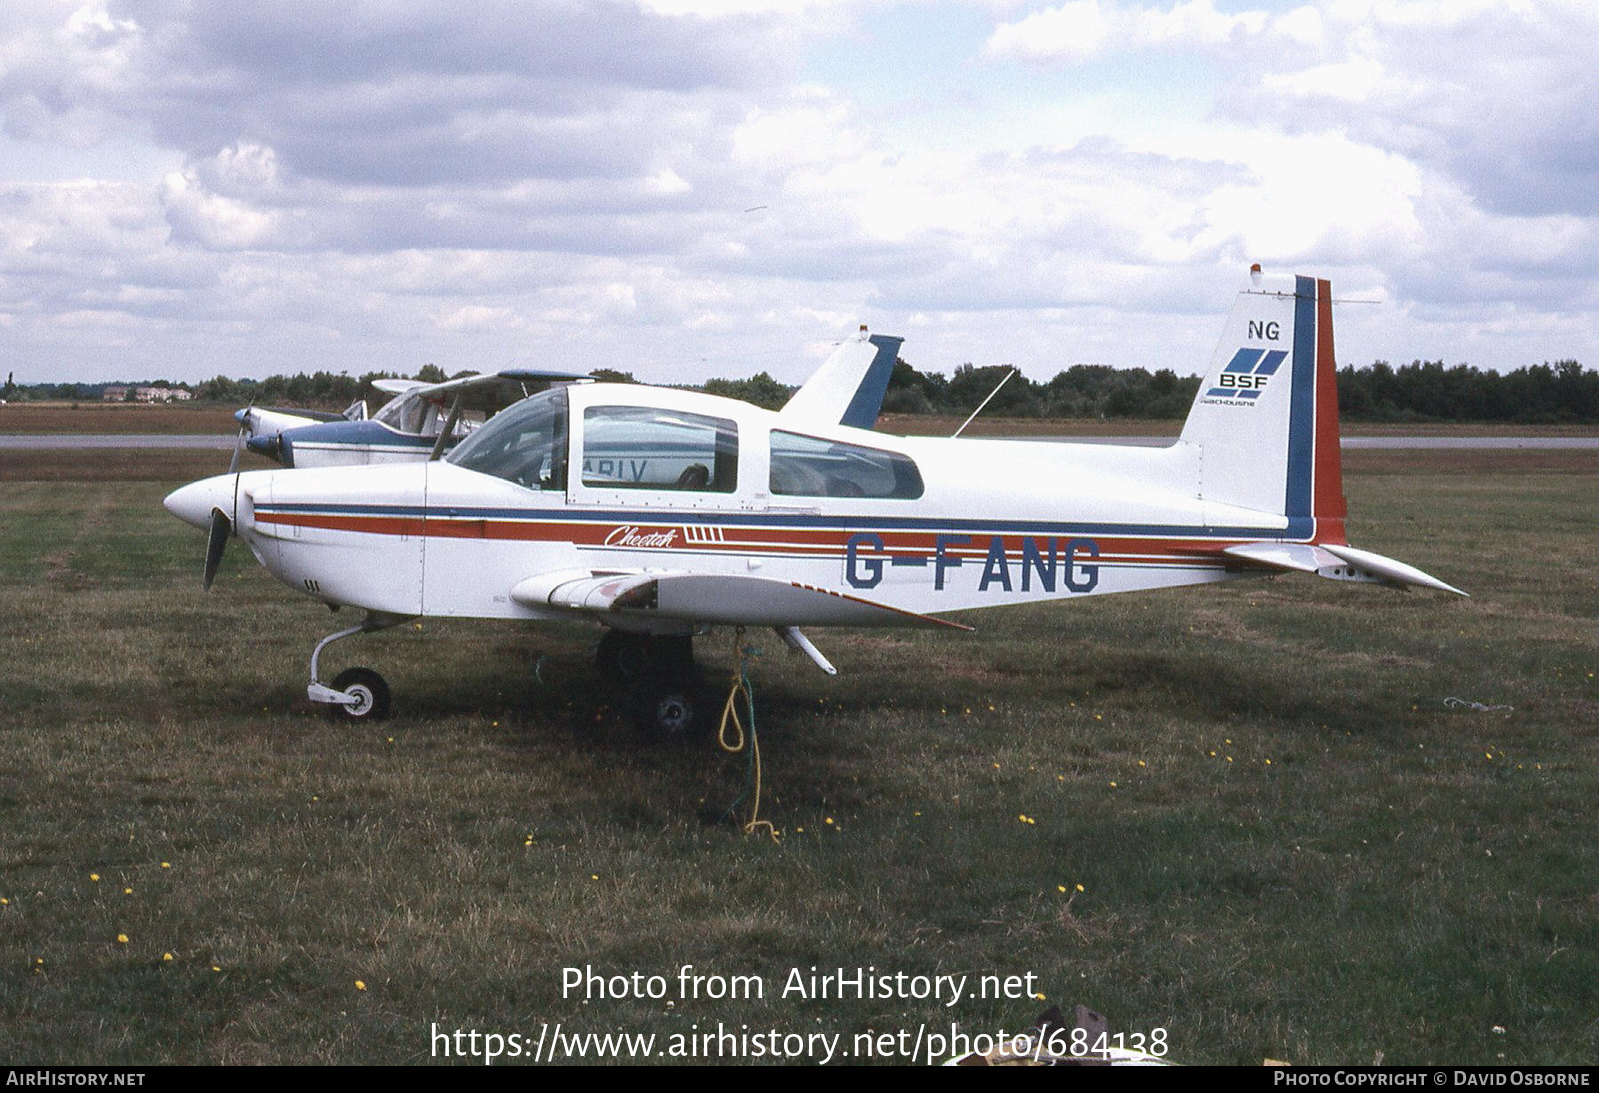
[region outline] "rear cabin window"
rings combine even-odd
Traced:
[[[732,493],[737,485],[738,443],[736,423],[728,419],[649,407],[621,406],[594,406],[585,410],[582,443],[582,483],[589,487]]]
[[[915,463],[906,455],[858,445],[774,430],[771,434],[770,491],[773,495],[795,496],[915,499],[923,494],[923,482]]]

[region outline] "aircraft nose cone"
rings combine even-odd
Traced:
[[[164,499],[164,507],[176,517],[196,527],[209,528],[212,509],[220,509],[232,519],[234,503],[235,476],[224,474],[192,483],[175,490]]]

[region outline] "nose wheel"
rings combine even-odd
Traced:
[[[345,670],[335,677],[330,689],[341,694],[349,701],[337,701],[330,706],[334,715],[356,721],[378,721],[387,717],[390,706],[390,692],[387,683],[379,673],[363,666]]]
[[[321,653],[331,643],[353,635],[387,628],[402,622],[404,618],[371,613],[361,625],[338,631],[322,639],[313,650],[310,662],[311,681],[306,691],[310,701],[327,705],[334,716],[353,721],[376,721],[386,718],[390,709],[390,690],[384,678],[377,672],[365,667],[350,668],[338,674],[329,686],[319,682],[318,664]]]

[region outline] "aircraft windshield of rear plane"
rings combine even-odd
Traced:
[[[394,398],[377,412],[371,419],[398,432],[424,436],[435,436],[442,430],[446,417],[440,406],[429,399],[413,393],[407,393]],[[468,434],[476,426],[476,422],[464,417],[457,421],[451,435],[462,437]]]

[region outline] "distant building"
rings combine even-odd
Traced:
[[[175,388],[114,386],[103,389],[102,401],[120,402],[129,400],[130,392],[134,401],[149,403],[168,401],[182,401],[192,399],[192,393],[187,390]]]

